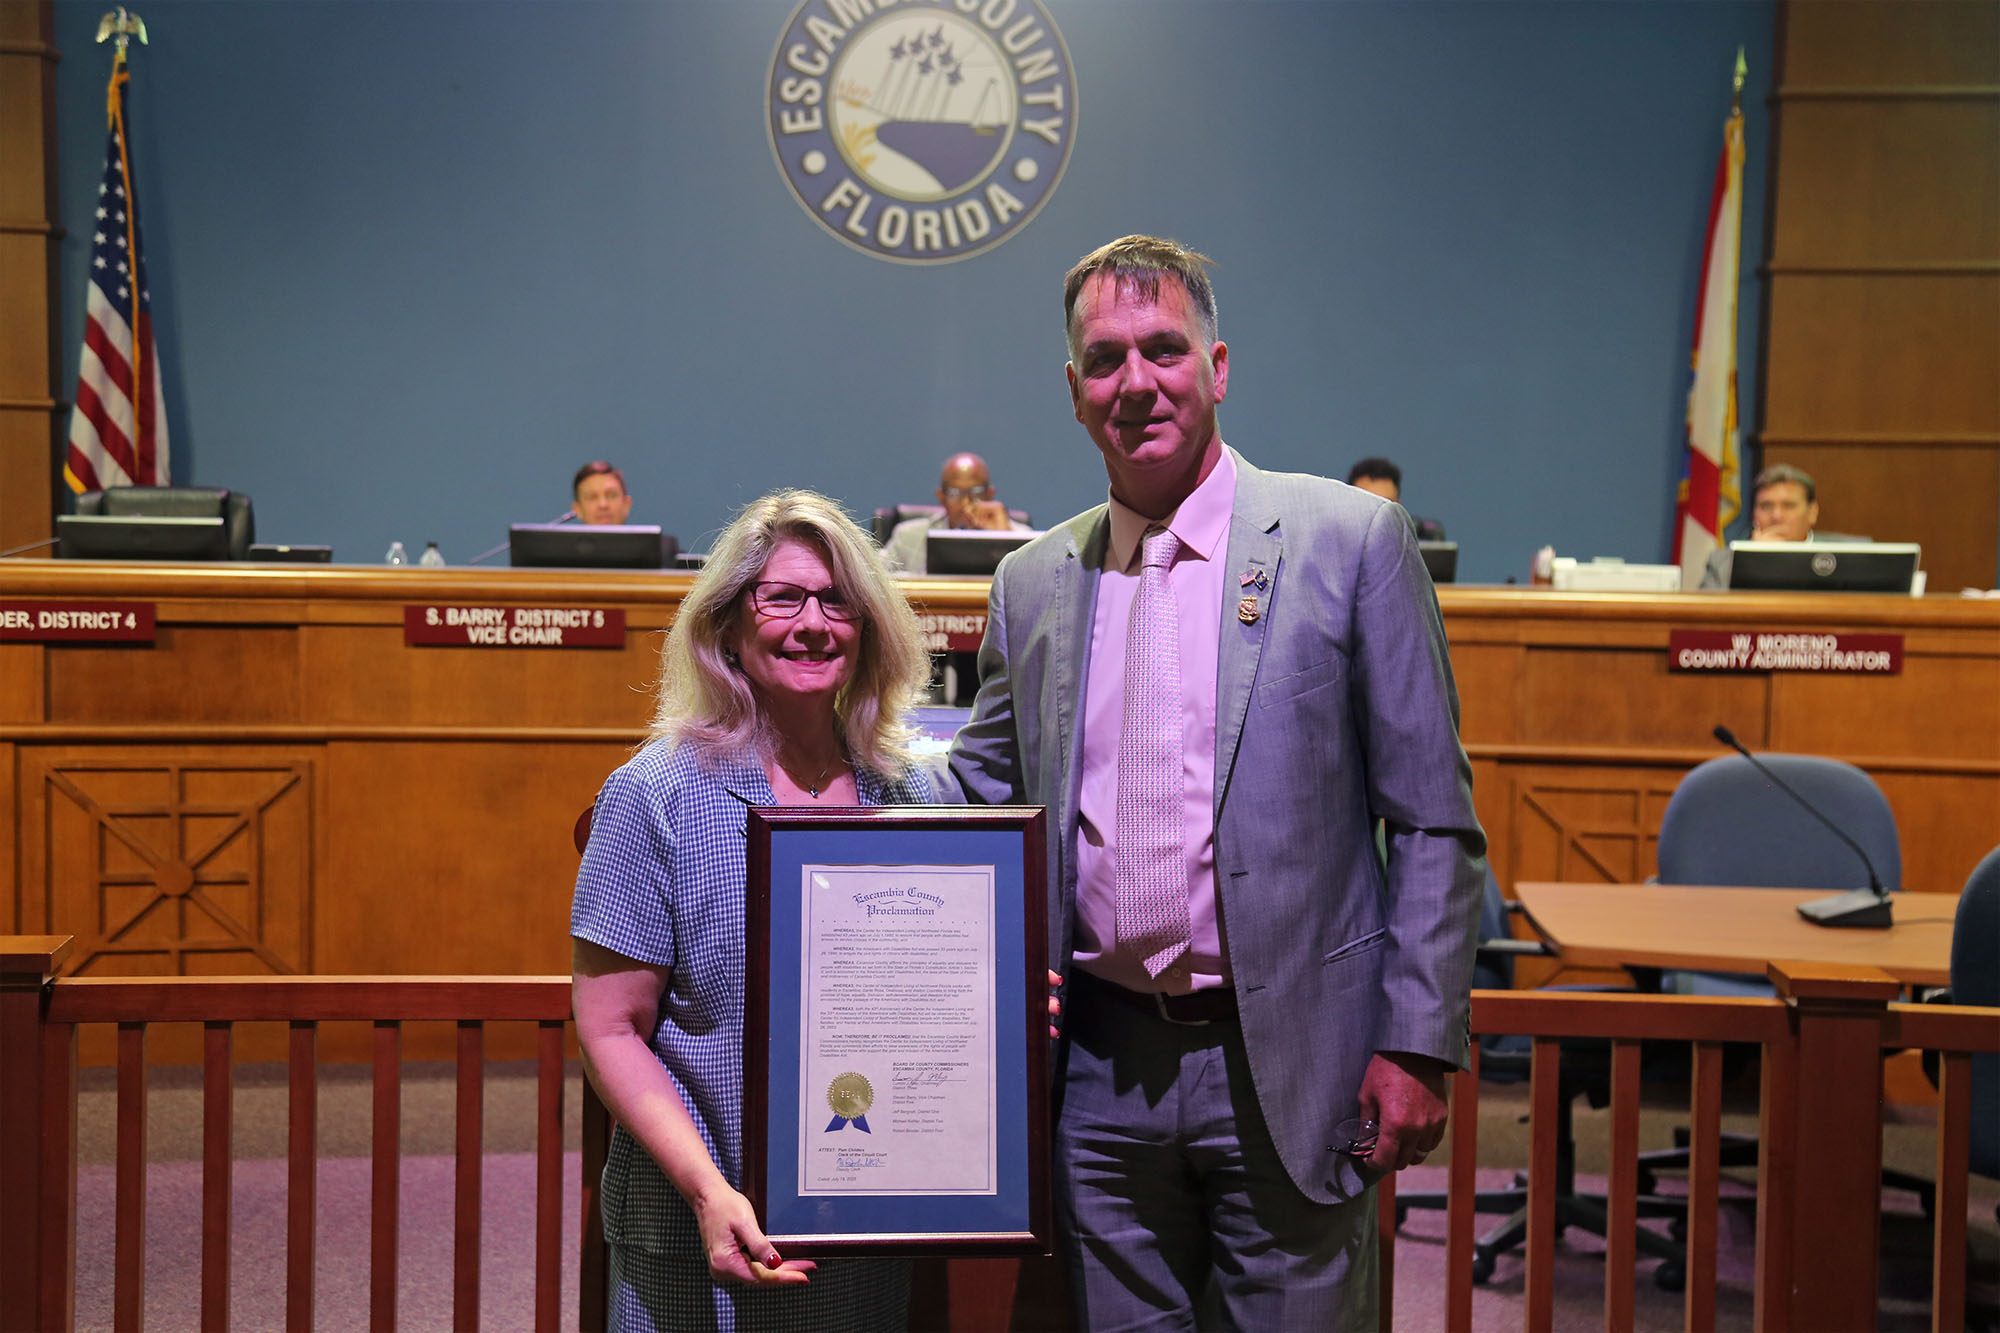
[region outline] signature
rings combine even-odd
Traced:
[[[932,1087],[942,1086],[949,1081],[947,1070],[941,1068],[924,1067],[913,1069],[895,1071],[892,1075],[892,1086],[901,1089]]]

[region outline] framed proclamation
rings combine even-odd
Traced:
[[[838,1254],[1024,1254],[1050,1251],[1045,817],[1040,807],[756,807],[748,810],[742,1182],[769,1238],[787,1257]]]

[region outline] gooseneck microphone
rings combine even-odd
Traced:
[[[467,561],[467,565],[476,565],[509,548],[511,541],[511,534],[509,538]],[[552,526],[574,521],[577,516],[573,508],[564,510],[559,516],[549,521]]]
[[[1711,731],[1715,739],[1739,753],[1761,773],[1854,851],[1867,871],[1870,886],[1799,904],[1796,911],[1805,919],[1821,926],[1854,928],[1888,928],[1893,924],[1891,899],[1864,848],[1743,746],[1728,727],[1718,724]]]

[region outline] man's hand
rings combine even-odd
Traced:
[[[1010,528],[1011,521],[1006,508],[1002,502],[995,500],[975,501],[970,508],[971,526],[979,529],[990,530],[1006,530]]]
[[[1441,1143],[1449,1109],[1445,1092],[1449,1066],[1431,1057],[1405,1052],[1376,1052],[1366,1070],[1360,1093],[1360,1115],[1379,1125],[1374,1151],[1364,1160],[1381,1171],[1396,1171],[1420,1162]]]

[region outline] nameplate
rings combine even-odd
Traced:
[[[404,606],[405,646],[546,648],[550,649],[623,647],[625,636],[625,611],[620,609],[424,604]]]
[[[1671,630],[1669,638],[1669,670],[1680,672],[1804,672],[1899,675],[1903,659],[1903,634],[1757,630],[1741,631]]]
[[[983,639],[986,623],[986,612],[965,613],[919,612],[917,617],[927,652],[977,652]]]
[[[152,643],[155,639],[155,604],[146,602],[75,601],[0,601],[0,641],[29,642],[129,642]]]

